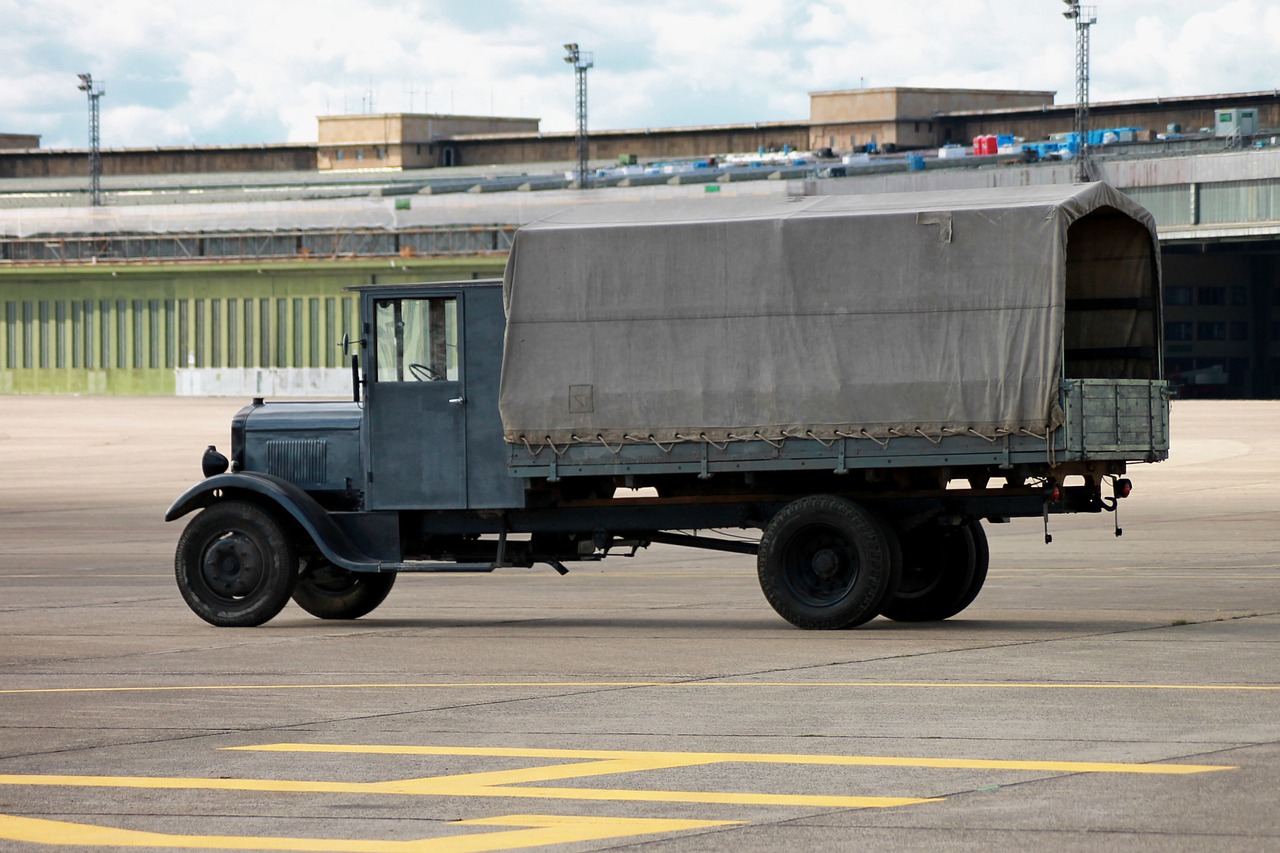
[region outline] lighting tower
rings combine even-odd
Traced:
[[[1061,0],[1068,8],[1062,15],[1075,23],[1076,85],[1074,128],[1077,141],[1077,181],[1084,182],[1091,179],[1090,154],[1088,143],[1089,77],[1089,28],[1097,21],[1096,6],[1083,6],[1076,0]]]
[[[95,87],[91,74],[82,72],[79,76],[80,83],[78,89],[87,93],[89,110],[89,141],[90,195],[91,205],[98,206],[102,204],[100,183],[101,169],[99,123],[99,98],[106,93],[101,86]]]
[[[577,127],[576,135],[578,184],[581,189],[589,188],[588,167],[587,104],[587,70],[593,67],[593,54],[589,52],[581,52],[577,43],[564,44],[567,53],[563,60],[574,67],[576,82],[576,105]]]

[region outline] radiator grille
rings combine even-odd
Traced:
[[[324,439],[277,439],[267,441],[266,445],[268,473],[301,485],[323,485],[327,479],[327,453],[328,441]]]

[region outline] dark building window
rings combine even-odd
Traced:
[[[1245,286],[1232,286],[1229,290],[1229,300],[1231,305],[1238,306],[1243,306],[1248,305],[1249,301],[1248,295],[1248,288]]]
[[[1198,339],[1202,341],[1222,341],[1227,339],[1227,324],[1224,322],[1198,322],[1197,335]]]
[[[1165,302],[1169,305],[1192,305],[1192,288],[1188,286],[1176,286],[1165,289]]]
[[[1234,321],[1229,324],[1229,339],[1233,341],[1247,341],[1249,337],[1249,323],[1241,321]]]
[[[1221,286],[1202,286],[1198,288],[1197,299],[1199,305],[1222,305],[1226,304],[1226,288]]]
[[[1189,321],[1171,321],[1165,323],[1165,336],[1167,341],[1190,341],[1194,339],[1194,332],[1193,323]]]

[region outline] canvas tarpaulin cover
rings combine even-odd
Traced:
[[[1122,232],[1122,252],[1103,246],[1087,256],[1115,268],[1111,277],[1134,296],[1159,296],[1155,225],[1146,211],[1106,184],[1095,184],[879,195],[752,199],[707,198],[675,203],[582,204],[525,226],[517,233],[505,273],[506,336],[499,398],[506,439],[513,443],[725,441],[757,438],[867,436],[975,431],[984,435],[1029,430],[1041,435],[1058,426],[1067,294],[1068,228],[1097,210],[1124,228],[1091,228],[1090,239],[1105,243],[1112,231]],[[1123,336],[1151,339],[1153,333],[1131,313],[1119,320]]]

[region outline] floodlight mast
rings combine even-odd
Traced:
[[[590,187],[588,172],[587,99],[587,70],[593,67],[593,53],[580,51],[577,43],[568,43],[564,45],[566,51],[565,62],[572,65],[575,71],[576,89],[576,114],[577,124],[576,133],[577,181],[580,189],[586,189]]]
[[[1061,0],[1068,8],[1063,14],[1064,18],[1074,21],[1076,40],[1076,85],[1074,130],[1077,142],[1076,163],[1076,180],[1083,183],[1092,179],[1088,137],[1089,101],[1089,49],[1090,27],[1097,21],[1096,6],[1083,6],[1076,0]]]
[[[100,85],[95,87],[91,73],[82,73],[78,75],[80,82],[78,89],[87,93],[89,112],[89,160],[90,182],[90,201],[92,206],[102,205],[101,188],[101,167],[99,121],[99,98],[106,93]]]

